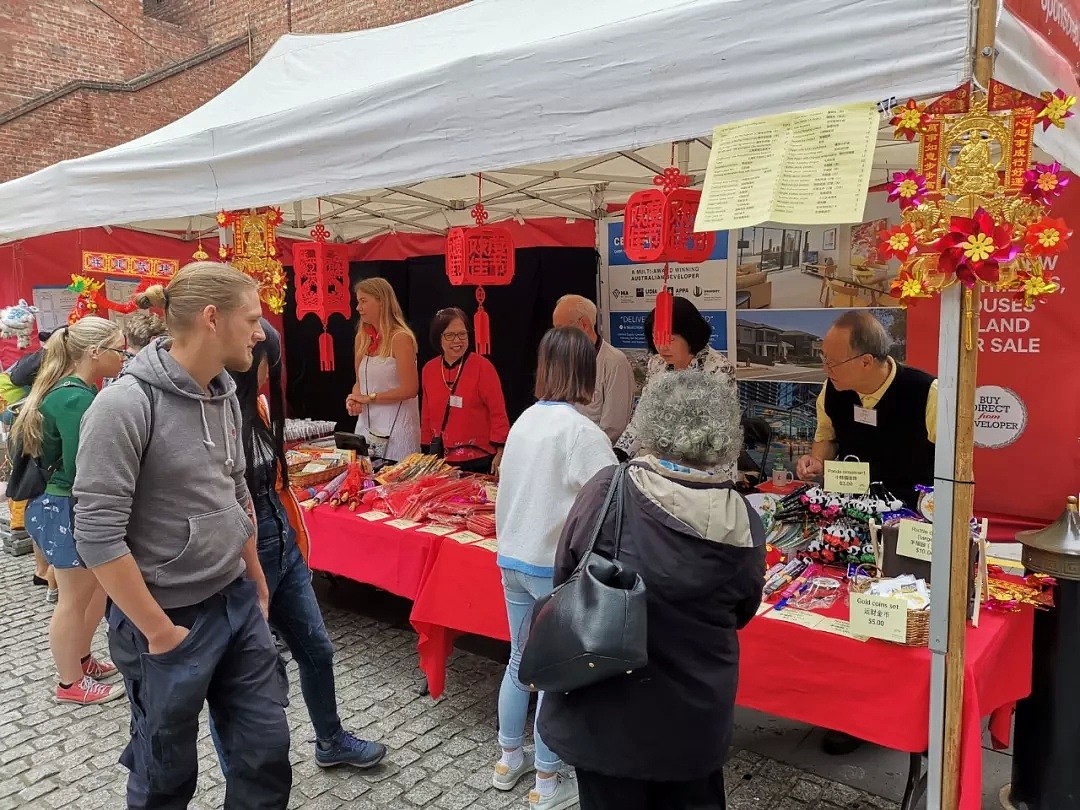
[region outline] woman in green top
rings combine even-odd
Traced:
[[[110,686],[98,681],[116,673],[115,665],[95,659],[90,653],[93,636],[104,614],[105,594],[93,574],[81,563],[74,546],[72,493],[81,420],[97,391],[97,383],[104,377],[116,377],[128,355],[119,325],[99,317],[89,316],[53,332],[45,347],[41,368],[11,430],[29,456],[38,457],[47,476],[51,473],[46,491],[27,505],[26,529],[54,568],[60,597],[49,627],[50,645],[59,676],[56,701],[83,704],[102,703],[119,697],[125,692],[122,685]]]

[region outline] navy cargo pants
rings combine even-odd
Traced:
[[[255,587],[248,579],[238,579],[214,596],[196,605],[166,611],[174,623],[190,628],[188,636],[174,649],[161,655],[149,655],[145,637],[114,603],[108,610],[110,653],[124,678],[131,709],[131,740],[119,761],[129,769],[127,801],[129,810],[181,810],[187,807],[196,790],[198,773],[197,744],[200,711],[207,702],[230,764],[226,785],[225,810],[285,810],[293,781],[289,755],[290,734],[284,709],[288,702],[286,675],[257,602]]]

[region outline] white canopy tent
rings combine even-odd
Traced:
[[[969,0],[862,0],[750,0],[475,0],[455,9],[395,26],[347,34],[284,36],[254,69],[219,96],[176,122],[128,143],[0,185],[0,241],[80,227],[154,222],[161,229],[210,227],[210,219],[192,222],[185,218],[249,206],[282,205],[297,232],[314,221],[319,197],[336,235],[350,240],[388,227],[438,231],[463,220],[476,194],[475,172],[487,172],[493,207],[502,216],[591,215],[600,185],[616,200],[670,161],[669,145],[640,154],[631,150],[706,136],[716,124],[772,113],[857,101],[929,96],[957,86],[969,73]],[[703,169],[707,139],[691,155],[692,168]]]

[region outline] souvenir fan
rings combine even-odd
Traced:
[[[19,299],[17,304],[6,307],[0,311],[0,337],[5,338],[15,337],[19,349],[28,349],[38,310],[35,306],[30,305],[23,299]]]

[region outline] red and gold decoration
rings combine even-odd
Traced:
[[[77,294],[74,305],[68,316],[68,323],[72,324],[89,315],[109,318],[108,313],[113,312],[123,315],[132,314],[137,308],[135,298],[153,284],[162,283],[162,279],[150,277],[144,278],[130,298],[123,302],[116,302],[107,298],[104,281],[98,280],[85,275],[72,274],[72,282],[66,290]]]
[[[664,262],[662,287],[656,298],[653,337],[655,346],[667,346],[671,340],[673,298],[668,288],[670,263],[692,263],[706,260],[714,249],[716,232],[695,232],[693,227],[700,201],[701,191],[688,188],[692,179],[673,165],[653,178],[655,188],[634,192],[627,201],[624,213],[624,248],[627,258],[635,262]]]
[[[145,279],[150,277],[156,283],[165,282],[180,269],[178,260],[139,256],[106,253],[93,251],[82,251],[82,273]]]
[[[330,233],[320,220],[311,231],[313,242],[301,242],[293,244],[294,269],[296,281],[296,316],[299,321],[309,314],[316,314],[324,327],[319,339],[320,367],[321,371],[333,371],[335,367],[333,338],[327,331],[328,322],[331,315],[337,313],[348,319],[350,315],[349,270],[348,245],[340,243],[329,242]]]
[[[217,219],[219,227],[231,229],[233,238],[232,248],[222,245],[219,249],[219,257],[251,277],[259,284],[260,298],[273,314],[282,314],[285,301],[286,277],[281,263],[277,257],[276,228],[283,220],[280,209],[269,208],[261,210],[252,209],[246,212],[219,212]]]
[[[67,289],[78,296],[68,317],[68,323],[74,323],[89,314],[107,318],[110,311],[125,315],[136,311],[135,297],[154,284],[168,284],[173,275],[179,270],[179,260],[106,253],[94,251],[84,251],[82,255],[82,273],[71,275],[72,282]],[[118,277],[125,280],[139,279],[140,283],[133,295],[126,301],[119,302],[110,300],[106,294],[104,281],[92,276]]]
[[[1062,127],[1075,100],[1059,91],[1036,98],[994,80],[986,94],[967,83],[923,108],[913,101],[893,110],[897,137],[919,138],[919,168],[893,173],[889,199],[900,204],[902,225],[879,232],[882,254],[900,260],[903,267],[891,290],[904,304],[931,297],[955,283],[1013,293],[1028,304],[1060,289],[1041,259],[1064,251],[1072,232],[1064,221],[1050,216],[1050,206],[1069,180],[1058,163],[1031,165],[1032,138],[1036,122]]]
[[[490,319],[484,308],[486,297],[485,286],[503,286],[511,283],[515,269],[515,251],[512,234],[507,228],[496,225],[486,225],[489,215],[482,201],[482,175],[479,175],[478,201],[471,211],[476,226],[451,228],[448,232],[446,246],[446,273],[453,286],[476,285],[477,312],[474,316],[475,350],[481,354],[491,354]]]

